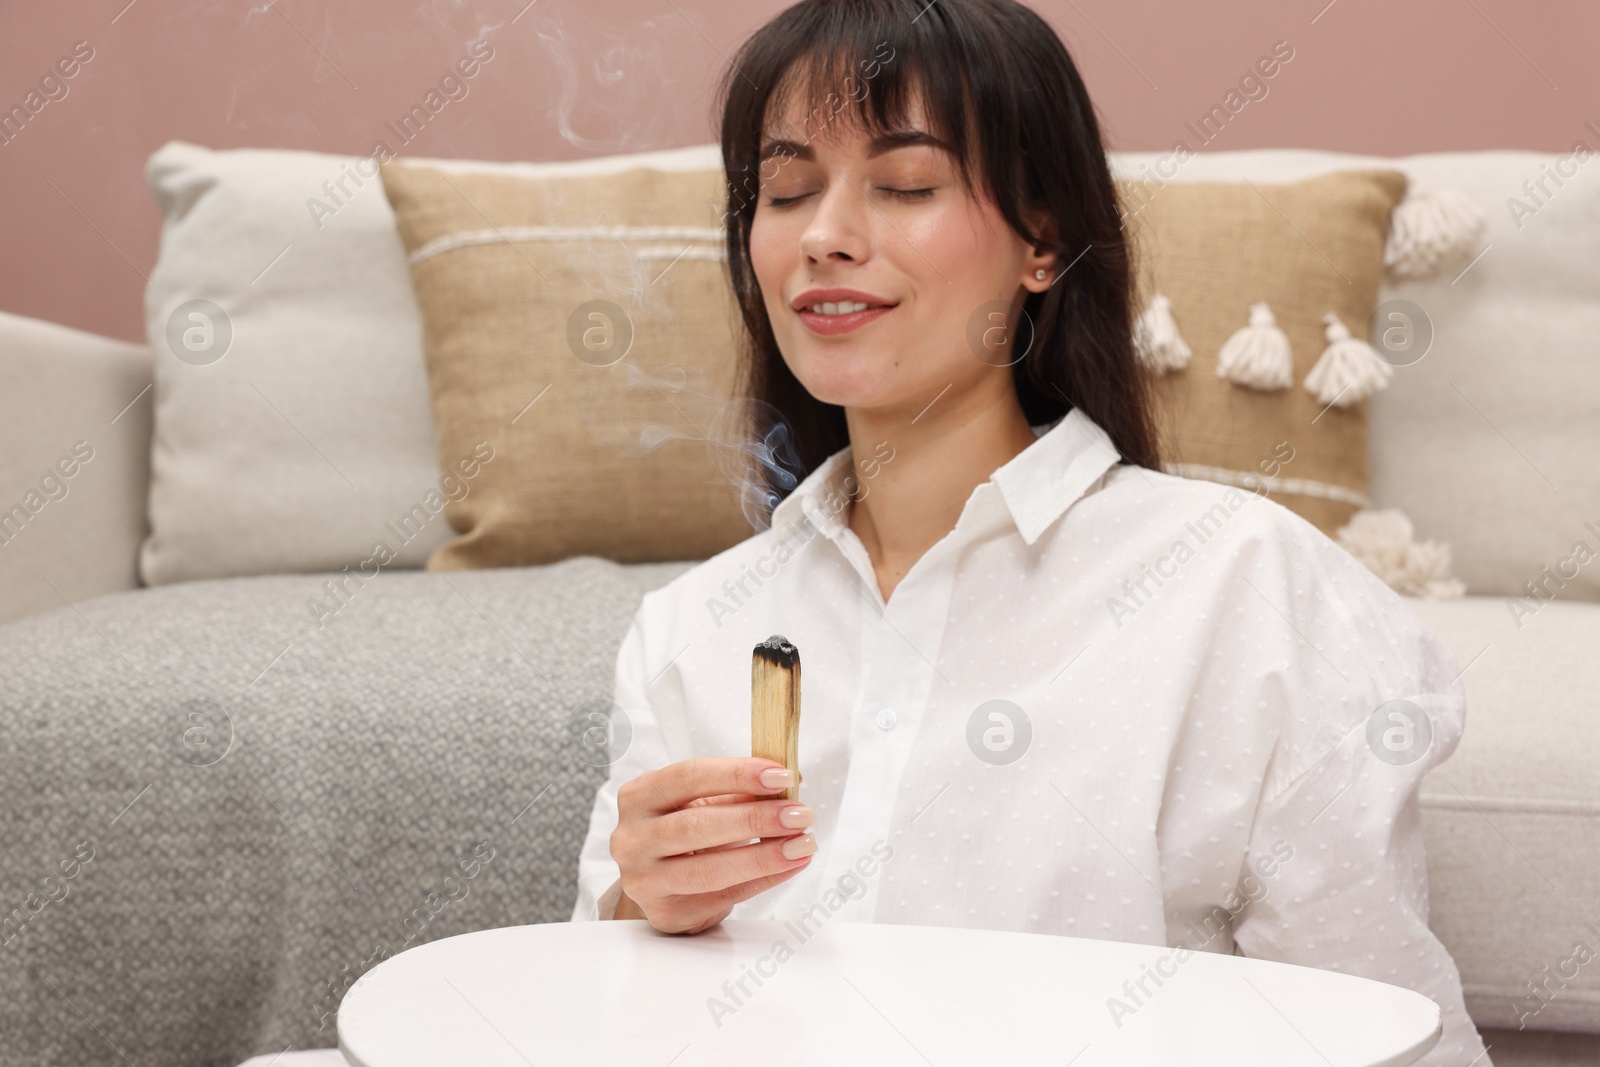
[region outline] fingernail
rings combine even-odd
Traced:
[[[793,860],[814,854],[817,850],[817,845],[813,836],[809,832],[795,837],[791,838],[782,845],[782,852],[785,858]]]
[[[807,806],[802,805],[783,808],[779,815],[780,824],[786,828],[803,828],[812,825],[814,821],[812,810]]]
[[[761,772],[760,781],[763,786],[769,789],[779,789],[788,788],[792,783],[793,772],[785,768],[770,768]]]

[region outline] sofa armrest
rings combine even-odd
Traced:
[[[144,535],[153,405],[151,357],[148,348],[0,311],[0,623],[138,585],[137,554]]]

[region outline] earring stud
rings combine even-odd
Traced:
[[[1046,269],[1040,268],[1035,271],[1035,278],[1039,280],[1044,280],[1046,276]]]

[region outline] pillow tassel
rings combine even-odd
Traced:
[[[1252,305],[1249,325],[1235,332],[1224,344],[1219,352],[1216,373],[1241,385],[1262,390],[1287,389],[1293,382],[1293,363],[1288,337],[1277,326],[1269,305],[1263,301]]]
[[[1141,363],[1156,373],[1161,374],[1186,368],[1191,358],[1191,350],[1182,337],[1172,315],[1169,297],[1157,293],[1136,321],[1133,332],[1135,351]]]
[[[1390,230],[1385,246],[1384,265],[1390,275],[1397,278],[1422,278],[1432,276],[1445,266],[1468,259],[1481,241],[1488,222],[1484,209],[1469,196],[1457,190],[1410,186],[1405,197],[1392,211]]]
[[[1346,407],[1356,403],[1388,385],[1393,375],[1393,367],[1383,360],[1364,339],[1354,338],[1335,313],[1329,312],[1324,317],[1328,346],[1304,380],[1303,385],[1324,404]]]
[[[1413,525],[1400,509],[1363,509],[1355,513],[1347,524],[1336,530],[1337,541],[1343,548],[1400,594],[1417,598],[1438,599],[1462,597],[1465,592],[1464,583],[1450,575],[1452,549],[1447,542],[1431,540],[1418,542],[1413,539]]]

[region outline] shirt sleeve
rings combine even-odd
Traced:
[[[649,594],[634,617],[619,649],[614,673],[612,745],[608,751],[608,776],[596,793],[578,867],[578,890],[571,921],[613,919],[621,892],[620,869],[611,856],[609,839],[618,822],[617,794],[621,784],[669,762],[656,715],[646,696],[649,678],[644,638]]]
[[[1284,538],[1284,589],[1264,586],[1260,591],[1296,632],[1280,698],[1288,705],[1249,836],[1246,869],[1273,873],[1234,919],[1234,942],[1245,955],[1349,973],[1411,989],[1432,999],[1442,1012],[1442,1035],[1418,1067],[1493,1067],[1480,1036],[1466,1011],[1458,968],[1428,924],[1429,899],[1417,789],[1424,775],[1452,755],[1465,727],[1465,690],[1455,658],[1399,594],[1312,525],[1296,518]]]

